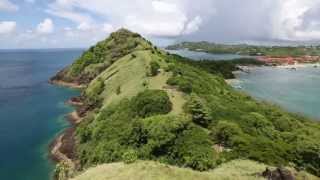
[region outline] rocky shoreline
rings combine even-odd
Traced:
[[[85,88],[85,86],[77,83],[67,82],[60,80],[49,80],[49,83],[54,85],[66,87],[71,88],[77,89],[81,89]]]
[[[76,158],[75,151],[75,145],[76,141],[75,138],[75,134],[76,126],[81,122],[82,118],[82,117],[79,112],[79,109],[81,112],[81,106],[82,108],[83,104],[80,97],[73,97],[66,101],[66,104],[70,105],[76,108],[76,110],[66,115],[66,120],[70,123],[70,127],[66,129],[51,142],[49,146],[49,158],[55,162],[58,163],[62,163],[72,170],[77,170],[79,167],[79,163]],[[68,83],[61,81],[49,81],[51,84],[61,86],[72,88],[83,88],[83,86],[82,85],[78,85],[74,83]]]

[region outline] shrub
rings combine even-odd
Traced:
[[[162,114],[166,114],[170,112],[172,108],[172,104],[166,92],[162,90],[145,90],[137,95],[137,96],[133,98],[132,102],[132,106],[135,112],[141,117],[148,117],[153,115]]]
[[[220,144],[225,146],[230,147],[234,145],[234,141],[236,137],[242,134],[242,131],[240,127],[236,124],[231,122],[225,121],[219,121],[215,128],[214,128],[212,132],[213,138],[215,140]]]
[[[159,115],[158,116],[154,116],[141,120],[140,121],[140,128],[135,128],[135,135],[131,135],[133,137],[137,137],[136,134],[140,134],[138,141],[141,144],[139,144],[143,158],[148,158],[146,159],[168,156],[176,138],[181,135],[181,133],[186,127],[189,122],[177,116]]]
[[[129,150],[125,152],[124,153],[122,156],[123,161],[127,164],[134,163],[138,158],[138,153],[134,150]]]
[[[182,135],[178,137],[175,143],[174,147],[174,151],[172,154],[176,160],[180,165],[189,167],[197,170],[204,171],[214,167],[215,163],[215,156],[214,151],[212,147],[212,143],[208,135],[204,130],[197,126],[191,125],[187,130],[183,131]]]
[[[190,82],[186,80],[181,77],[177,76],[174,76],[172,77],[167,80],[167,84],[174,86],[178,86],[179,90],[181,90],[183,92],[188,94],[192,92],[192,86]]]
[[[150,64],[150,70],[151,76],[156,76],[159,72],[160,66],[156,61],[152,61]]]
[[[116,90],[116,94],[118,95],[121,94],[121,86],[118,86]]]

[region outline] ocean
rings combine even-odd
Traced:
[[[50,179],[54,168],[54,163],[49,160],[48,155],[48,146],[55,136],[69,125],[65,119],[65,115],[73,110],[73,108],[64,104],[68,98],[79,95],[79,91],[55,86],[48,84],[48,79],[52,76],[59,70],[71,63],[81,54],[82,50],[0,50],[0,155],[0,180],[45,180]]]
[[[311,66],[306,67],[301,67],[296,70],[292,70],[283,68],[276,68],[268,67],[252,68],[249,73],[237,73],[236,76],[239,81],[235,81],[234,85],[241,88],[241,90],[246,92],[260,100],[263,100],[279,105],[289,111],[307,116],[316,120],[320,120],[320,113],[319,109],[320,105],[320,96],[319,92],[320,86],[320,68],[315,68]]]

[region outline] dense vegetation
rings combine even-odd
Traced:
[[[76,130],[81,144],[80,149],[80,159],[83,166],[100,163],[108,163],[116,161],[130,161],[133,155],[140,159],[151,159],[172,164],[178,164],[182,166],[188,166],[200,170],[206,170],[214,166],[214,155],[211,147],[212,143],[207,132],[203,129],[194,125],[185,117],[165,115],[171,110],[171,103],[164,91],[158,90],[146,90],[129,100],[125,99],[118,104],[113,105],[103,109],[95,120],[88,119]]]
[[[231,60],[214,61],[210,60],[202,60],[198,61],[183,59],[176,57],[177,58],[181,61],[190,65],[198,67],[212,74],[218,75],[220,74],[223,78],[227,79],[231,79],[235,78],[233,71],[235,71],[239,70],[238,66],[240,65],[245,66],[259,66],[266,65],[264,62],[256,60],[257,59],[243,58]]]
[[[226,83],[221,75],[228,77],[238,62],[193,62],[182,57],[165,53],[155,48],[150,45],[151,49],[137,50],[122,57],[101,73],[89,84],[83,95],[86,103],[94,104],[95,108],[90,109],[76,130],[77,148],[77,155],[82,169],[97,164],[123,161],[130,164],[138,159],[147,160],[153,160],[173,165],[192,168],[196,170],[204,171],[231,160],[240,158],[253,160],[276,166],[286,166],[291,165],[297,168],[306,170],[320,177],[320,124],[298,115],[289,113],[276,106],[254,100],[249,96],[236,91]],[[173,111],[183,102],[183,111],[178,114]],[[245,60],[240,63],[252,63],[252,60]],[[177,96],[185,100],[177,103]],[[140,42],[145,45],[149,42]],[[75,65],[70,66],[72,70]]]
[[[237,158],[248,158],[269,164],[280,165],[287,165],[291,162],[300,168],[306,169],[315,174],[319,175],[320,171],[320,160],[319,156],[320,150],[320,144],[316,139],[320,136],[319,123],[311,121],[303,117],[285,112],[281,108],[262,102],[258,102],[249,96],[236,92],[225,84],[223,79],[217,77],[209,74],[199,68],[193,67],[181,61],[176,61],[175,66],[172,66],[173,76],[167,81],[173,85],[184,87],[188,83],[191,87],[191,93],[196,95],[202,99],[205,115],[210,120],[207,128],[210,132],[213,141],[218,144],[231,149],[231,151],[225,151],[220,156],[221,160]]]
[[[185,49],[186,48],[193,51],[199,51],[211,53],[221,54],[226,53],[246,55],[250,55],[254,56],[258,55],[279,56],[296,56],[311,55],[320,56],[320,46],[259,46],[242,44],[236,45],[232,45],[220,44],[205,42],[184,42],[177,44],[166,47],[171,50]]]

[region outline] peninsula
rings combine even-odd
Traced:
[[[264,102],[260,102],[247,95],[235,90],[225,82],[223,74],[228,74],[216,64],[207,69],[205,65],[193,65],[191,60],[162,51],[140,35],[125,29],[121,29],[112,34],[106,39],[85,51],[74,63],[60,71],[50,82],[61,85],[82,88],[82,96],[73,98],[70,103],[76,105],[77,111],[72,114],[73,127],[58,137],[51,150],[52,154],[59,162],[55,171],[55,178],[60,180],[72,178],[76,180],[97,179],[152,179],[227,179],[259,179],[270,178],[280,174],[290,178],[305,179],[303,178],[316,179],[320,176],[320,124],[305,117],[287,112],[278,107]]]

